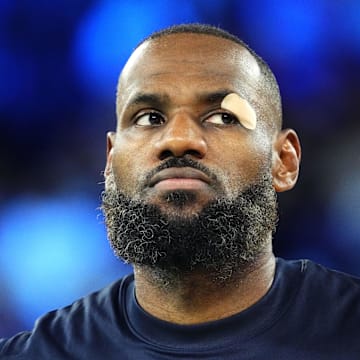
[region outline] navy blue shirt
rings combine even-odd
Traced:
[[[239,359],[248,360],[252,359],[303,360],[360,359],[360,279],[328,269],[307,260],[289,261],[277,259],[275,279],[268,293],[254,305],[239,314],[220,320],[198,325],[178,325],[159,320],[144,311],[136,301],[134,293],[134,283],[132,275],[125,277],[100,291],[92,294],[62,309],[48,313],[37,321],[32,331],[19,334],[10,339],[0,339],[0,359],[54,360],[67,359],[135,360],[156,359]]]

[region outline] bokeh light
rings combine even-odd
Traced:
[[[181,22],[195,22],[198,18],[192,1],[183,2],[177,1],[172,2],[161,0],[148,1],[142,0],[136,2],[129,0],[121,1],[107,0],[99,2],[91,8],[81,21],[77,30],[74,45],[74,54],[75,64],[79,78],[86,91],[97,96],[114,97],[116,84],[119,73],[133,49],[139,41],[155,30]]]
[[[0,268],[2,274],[7,274],[6,280],[11,287],[11,296],[19,317],[23,320],[27,327],[31,327],[34,318],[51,309],[61,307],[96,288],[100,288],[120,276],[129,272],[129,268],[118,262],[116,271],[108,266],[115,261],[111,252],[106,249],[104,226],[98,213],[95,202],[80,194],[59,194],[55,197],[20,197],[7,204],[0,213],[1,240],[0,245]]]
[[[53,308],[65,305],[129,272],[131,268],[115,258],[107,242],[104,225],[98,217],[99,196],[105,159],[105,133],[115,127],[114,105],[117,78],[121,69],[134,47],[152,31],[177,23],[202,22],[218,25],[238,35],[268,62],[278,78],[284,101],[285,126],[297,128],[303,147],[303,161],[298,186],[290,193],[280,195],[280,227],[274,243],[276,254],[285,257],[308,257],[337,269],[360,275],[360,197],[360,127],[359,123],[360,75],[360,2],[356,0],[342,2],[325,0],[314,1],[260,0],[251,2],[236,0],[214,0],[164,1],[69,0],[44,2],[0,0],[0,290],[0,338],[30,327],[37,316]]]

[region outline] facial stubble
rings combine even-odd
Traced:
[[[276,194],[272,186],[271,176],[269,172],[265,172],[262,178],[242,191],[233,199],[222,197],[208,204],[200,213],[185,217],[181,215],[181,209],[196,200],[196,194],[186,191],[174,191],[167,194],[167,203],[177,210],[169,217],[157,206],[138,200],[132,199],[125,195],[115,186],[108,187],[103,193],[102,206],[107,227],[108,236],[111,246],[118,257],[131,264],[145,267],[167,283],[182,276],[195,271],[206,273],[215,281],[224,281],[247,268],[261,255],[268,245],[275,230],[278,218]]]

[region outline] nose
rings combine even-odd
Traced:
[[[161,161],[169,157],[182,157],[185,155],[191,155],[200,159],[204,157],[207,151],[207,144],[203,136],[201,125],[193,118],[189,114],[183,113],[177,113],[169,119],[164,127],[159,139],[157,141],[155,145],[157,156]]]

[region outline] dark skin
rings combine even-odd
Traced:
[[[300,157],[300,145],[296,133],[291,129],[281,130],[262,120],[275,118],[274,110],[265,104],[262,109],[256,108],[259,121],[254,131],[246,129],[228,112],[220,108],[221,101],[227,93],[235,92],[254,106],[253,98],[259,103],[266,102],[266,98],[260,98],[262,77],[256,62],[246,49],[228,40],[201,34],[173,34],[142,44],[134,53],[123,70],[119,83],[117,105],[118,125],[116,133],[108,133],[108,155],[105,173],[106,181],[113,173],[116,185],[127,195],[157,205],[165,215],[190,217],[200,212],[207,203],[220,197],[231,198],[259,177],[264,168],[270,168],[273,178],[273,187],[278,192],[289,190],[295,185],[298,176]],[[159,285],[151,272],[146,267],[134,266],[136,296],[139,303],[147,312],[160,319],[180,324],[194,324],[220,319],[237,313],[249,307],[266,294],[273,280],[275,264],[271,243],[272,234],[268,233],[266,248],[254,262],[241,269],[226,283],[213,283],[204,271],[184,274],[175,286],[167,289]],[[208,178],[187,168],[170,169],[152,182],[143,182],[144,175],[156,167],[164,160],[172,156],[181,157],[186,155],[202,163],[217,175],[219,183],[215,184]],[[163,196],[165,192],[179,189],[189,191],[196,195],[195,200],[180,209],[165,201]],[[107,180],[105,186],[111,186]]]

